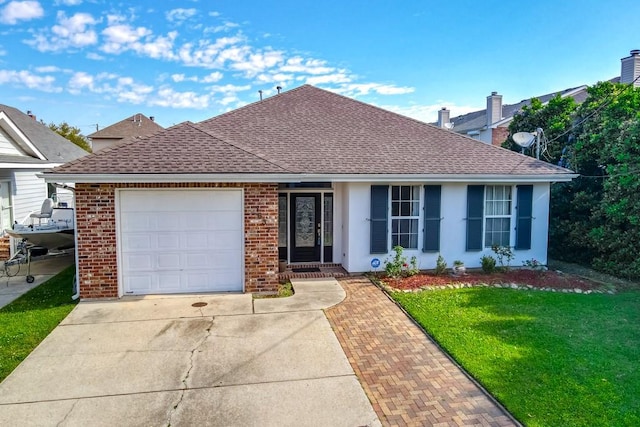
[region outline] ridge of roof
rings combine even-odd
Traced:
[[[0,111],[3,111],[6,115],[28,140],[49,162],[58,163],[62,163],[82,157],[89,153],[51,129],[46,125],[15,108],[4,104],[0,104]]]
[[[142,113],[136,113],[106,127],[88,135],[88,138],[124,138],[140,136],[144,136],[158,132],[164,128]],[[138,122],[138,126],[131,125]],[[136,116],[139,120],[136,122]]]

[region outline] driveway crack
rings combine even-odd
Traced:
[[[67,419],[72,412],[79,401],[79,399],[77,399],[73,404],[62,420],[56,424],[56,427],[63,425],[63,424]]]
[[[182,381],[183,385],[179,398],[177,402],[170,411],[167,422],[167,427],[171,427],[172,423],[172,419],[178,408],[182,402],[186,391],[190,389],[187,383],[189,378],[190,374],[194,367],[194,355],[207,340],[212,335],[211,332],[213,325],[214,319],[213,315],[209,324],[203,337],[193,348],[190,355],[189,362],[189,367]]]

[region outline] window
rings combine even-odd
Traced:
[[[512,195],[512,188],[509,186],[485,186],[485,236],[484,243],[485,247],[490,247],[493,245],[505,246],[506,247],[510,246],[511,211]]]
[[[399,246],[408,249],[418,249],[418,231],[420,200],[419,202],[420,187],[416,186],[392,186],[391,191],[391,229],[392,247]]]

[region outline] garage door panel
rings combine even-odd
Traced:
[[[124,292],[138,294],[220,291],[243,291],[243,203],[242,190],[190,190],[122,190],[119,194],[119,222],[121,273]]]
[[[171,272],[164,272],[161,274],[155,274],[157,278],[158,286],[159,290],[179,292],[181,288],[181,284],[182,274],[178,271]]]
[[[210,248],[215,249],[240,249],[242,244],[242,233],[235,231],[219,231],[215,234],[215,238],[209,238],[209,244]]]
[[[217,212],[212,212],[210,216],[206,220],[206,225],[208,230],[242,230],[242,216],[238,215],[238,211],[219,211]]]
[[[175,270],[179,270],[182,264],[181,259],[181,254],[176,252],[169,252],[165,253],[161,253],[156,255],[157,264],[156,264],[159,270],[164,270],[168,269]]]
[[[123,254],[122,258],[123,264],[123,268],[127,271],[135,272],[138,271],[151,271],[155,267],[155,263],[152,254],[132,253],[130,254]]]
[[[181,239],[180,233],[174,232],[160,232],[155,235],[157,243],[156,247],[159,251],[175,249],[180,247],[180,237]]]
[[[144,293],[149,291],[153,288],[152,283],[154,278],[152,276],[145,274],[137,274],[131,273],[124,278],[125,289],[129,289],[134,292]]]

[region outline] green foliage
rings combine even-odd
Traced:
[[[487,288],[472,288],[410,293],[399,292],[392,295],[427,332],[519,420],[528,426],[640,426],[640,370],[636,368],[640,362],[640,292],[626,292],[614,295],[586,295]]]
[[[73,127],[66,122],[64,122],[58,125],[51,123],[47,126],[52,130],[75,144],[86,151],[91,152],[91,147],[85,136],[82,135],[80,129],[76,127]]]
[[[493,256],[485,255],[481,257],[481,263],[482,271],[485,273],[490,274],[495,272],[496,270],[496,260]]]
[[[545,106],[536,101],[515,117],[509,129],[512,134],[518,131],[531,131],[538,127],[543,128],[548,139],[553,141],[549,145],[549,161],[556,164],[561,157],[569,162],[568,167],[582,175],[571,182],[552,185],[551,193],[549,243],[549,255],[554,258],[594,267],[601,271],[633,279],[640,278],[640,261],[637,253],[640,246],[640,150],[640,88],[608,82],[601,82],[588,89],[588,97],[577,109],[571,101],[554,98]],[[510,140],[504,146],[520,151]]]
[[[402,255],[404,250],[402,246],[396,246],[392,249],[395,253],[391,260],[385,260],[385,271],[388,277],[403,277],[412,276],[418,273],[419,271],[417,264],[417,259],[414,255],[408,263],[406,256]]]
[[[437,257],[436,263],[435,274],[437,275],[441,275],[445,273],[447,268],[447,264],[445,260],[440,253],[439,255],[438,253],[438,259]]]
[[[503,143],[503,147],[516,151],[521,152],[523,149],[514,142],[511,135],[520,132],[532,132],[539,128],[543,129],[545,137],[550,141],[559,137],[573,123],[573,113],[576,111],[577,105],[572,97],[567,97],[563,98],[558,94],[545,105],[537,98],[532,99],[530,106],[524,106],[521,113],[515,115],[509,126],[510,137]],[[557,165],[562,155],[562,151],[568,140],[568,135],[565,135],[549,144],[545,153],[541,154],[541,158]],[[535,143],[530,149],[526,150],[526,154],[535,157]]]
[[[508,270],[510,267],[510,263],[515,256],[511,248],[512,247],[496,245],[492,245],[491,249],[496,255],[498,261],[502,270]]]

